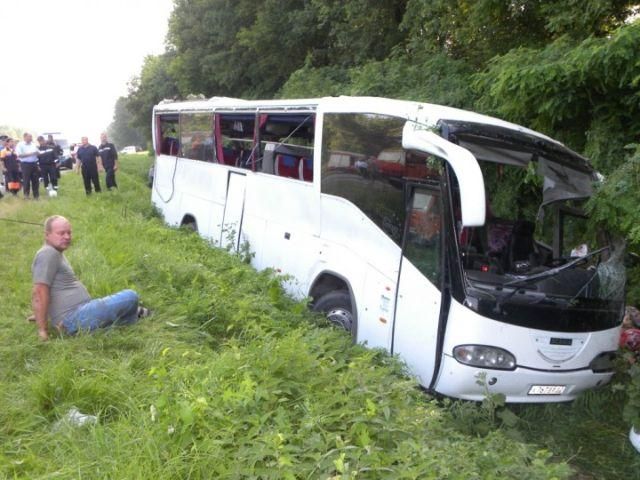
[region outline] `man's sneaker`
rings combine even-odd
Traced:
[[[151,311],[147,308],[139,306],[137,312],[137,314],[138,318],[142,318],[147,317],[151,314]]]

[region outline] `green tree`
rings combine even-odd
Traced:
[[[140,75],[132,79],[129,85],[129,91],[127,107],[132,116],[129,125],[143,133],[147,141],[151,141],[151,118],[153,106],[163,99],[177,96],[178,88],[169,71],[170,61],[174,58],[174,54],[170,52],[157,56],[146,56]]]
[[[21,139],[24,132],[30,131],[33,132],[33,130],[23,128],[10,125],[0,125],[0,135],[6,135],[12,138],[17,139]]]
[[[398,29],[403,17],[406,0],[353,0],[348,2],[311,0],[239,0],[232,2],[225,0],[178,0],[169,24],[168,40],[176,55],[171,67],[172,75],[178,80],[179,94],[202,93],[207,96],[226,95],[255,98],[274,96],[294,72],[306,68],[349,68],[371,60],[380,61],[385,59],[405,35]]]
[[[484,71],[475,77],[475,88],[479,93],[478,108],[504,118],[530,126],[563,140],[573,148],[591,158],[597,168],[606,173],[620,166],[625,157],[624,146],[640,136],[640,104],[638,100],[638,88],[640,81],[640,21],[624,26],[605,37],[591,37],[578,43],[567,36],[561,37],[540,49],[520,48],[494,59]]]
[[[146,140],[144,132],[141,132],[139,128],[132,126],[133,116],[131,112],[127,107],[129,101],[127,97],[119,97],[115,104],[113,121],[109,126],[107,130],[108,135],[112,142],[119,147],[130,145],[143,145]]]
[[[606,36],[622,24],[634,10],[637,2],[622,0],[498,0],[409,0],[402,27],[408,30],[407,47],[412,50],[425,50],[433,52],[444,52],[454,58],[466,60],[479,71],[483,69],[488,61],[497,55],[503,55],[515,48],[524,47],[538,49],[566,34],[575,40],[581,40],[591,36]]]

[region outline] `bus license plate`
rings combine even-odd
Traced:
[[[561,395],[564,393],[566,386],[562,385],[532,385],[528,393],[530,395]]]

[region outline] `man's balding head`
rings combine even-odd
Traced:
[[[57,250],[61,252],[67,249],[71,243],[71,223],[64,217],[57,214],[46,219],[44,224],[45,232],[45,242]]]

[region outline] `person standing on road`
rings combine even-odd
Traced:
[[[22,174],[24,198],[28,199],[33,189],[33,199],[39,199],[39,180],[40,174],[38,166],[38,155],[39,151],[37,146],[33,143],[33,139],[31,133],[24,133],[23,137],[23,141],[19,142],[16,149],[16,153],[20,161]]]
[[[118,169],[118,156],[117,151],[113,143],[108,142],[107,134],[103,132],[101,135],[101,145],[97,148],[102,161],[102,165],[106,173],[106,183],[107,189],[118,188],[115,179],[115,173]]]
[[[61,333],[74,335],[80,331],[93,331],[98,328],[103,328],[120,325],[129,325],[150,314],[149,310],[139,305],[139,297],[135,291],[127,289],[103,298],[92,299],[86,288],[76,277],[63,252],[71,245],[72,233],[70,221],[61,216],[55,215],[46,219],[44,224],[45,244],[36,253],[32,266],[32,277],[33,281],[32,298],[33,315],[29,320],[34,320],[37,326],[39,338],[46,342],[49,338],[48,328],[49,323]]]
[[[43,136],[40,136],[36,139],[38,140],[40,153],[38,155],[40,167],[45,188],[49,188],[49,184],[54,189],[58,189],[58,180],[56,162],[57,157],[54,147],[46,143]]]
[[[81,165],[81,170],[86,194],[89,195],[92,193],[92,189],[91,184],[93,183],[94,188],[97,193],[101,192],[97,163],[97,158],[99,155],[98,148],[88,143],[88,137],[81,137],[81,146],[78,148],[76,156]]]

